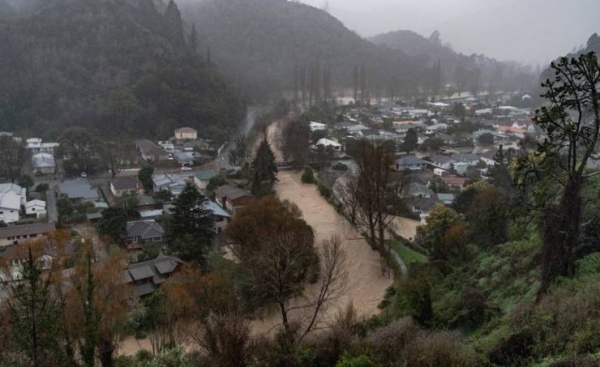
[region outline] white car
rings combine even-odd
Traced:
[[[191,167],[183,166],[181,167],[181,171],[192,171],[192,168]]]
[[[87,174],[85,172],[81,172],[80,176],[82,177],[80,178],[87,178]]]

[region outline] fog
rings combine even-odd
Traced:
[[[452,44],[455,50],[466,54],[481,53],[500,59],[509,59],[531,64],[544,63],[564,54],[585,43],[590,35],[600,31],[600,1],[596,0],[369,0],[299,0],[305,3],[321,8],[328,4],[328,11],[343,22],[349,28],[366,37],[385,32],[403,29],[414,31],[427,36],[436,29],[440,31],[444,42]]]

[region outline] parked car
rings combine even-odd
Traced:
[[[181,171],[192,171],[192,168],[187,166],[182,166],[181,169]]]
[[[87,176],[86,172],[81,172],[80,176],[82,177],[80,178],[87,178]]]

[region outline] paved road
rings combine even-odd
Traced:
[[[218,170],[225,169],[229,169],[233,168],[228,161],[229,152],[235,147],[235,141],[237,137],[242,135],[247,136],[254,126],[256,118],[259,113],[261,109],[258,107],[249,107],[248,110],[244,125],[240,129],[237,136],[233,137],[232,139],[226,146],[221,153],[212,164],[210,164],[211,167]]]
[[[46,206],[48,218],[49,222],[53,223],[57,223],[58,221],[58,214],[56,202],[56,194],[55,190],[52,188],[47,191],[46,192]]]

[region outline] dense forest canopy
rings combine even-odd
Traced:
[[[0,130],[16,130],[45,137],[56,137],[65,127],[76,126],[85,127],[103,136],[125,138],[168,138],[175,127],[186,126],[197,128],[204,137],[225,140],[245,115],[245,106],[214,68],[206,64],[202,56],[196,54],[185,44],[181,16],[174,2],[162,12],[158,11],[152,0],[113,0],[109,1],[51,0],[31,5],[19,13],[5,3],[0,2],[0,13],[4,14],[0,23],[0,53],[4,56],[0,60]]]

